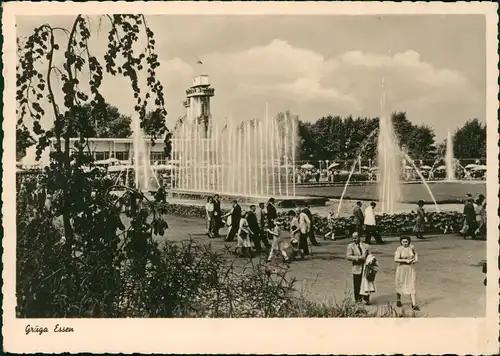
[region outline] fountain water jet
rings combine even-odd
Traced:
[[[385,213],[393,213],[396,205],[400,198],[400,186],[399,182],[400,176],[400,150],[397,138],[394,132],[391,116],[387,114],[386,110],[387,100],[387,93],[385,87],[385,80],[383,79],[382,84],[381,107],[381,115],[379,121],[378,151],[377,156],[379,171],[379,199],[381,207],[381,211]]]
[[[136,189],[145,190],[149,190],[150,188],[149,180],[151,169],[149,157],[149,153],[147,148],[144,136],[142,130],[140,126],[140,121],[138,117],[134,116],[133,121],[134,154],[133,161],[134,159],[135,185]]]
[[[288,179],[288,168],[295,173],[295,152],[297,119],[290,117],[286,114],[283,118],[265,116],[264,120],[255,119],[237,124],[232,120],[221,129],[220,125],[212,124],[205,128],[201,129],[195,120],[188,119],[180,123],[175,129],[173,140],[179,141],[172,144],[173,155],[180,158],[179,174],[190,174],[189,180],[182,176],[178,179],[183,183],[180,189],[187,192],[218,192],[222,194],[246,197],[261,197],[272,192],[278,197],[288,197],[295,196],[295,179]],[[286,179],[283,180],[285,172],[282,167],[286,168]],[[292,157],[291,163],[288,157]]]
[[[351,169],[342,193],[337,210],[337,217],[340,213],[343,199],[352,176],[358,163],[361,168],[361,156],[370,140],[373,135],[378,131],[378,138],[377,157],[379,172],[378,186],[379,188],[379,200],[382,213],[395,213],[396,204],[400,201],[400,176],[401,172],[400,159],[402,157],[411,163],[425,186],[438,211],[439,209],[435,199],[430,189],[421,173],[409,155],[402,151],[399,146],[397,138],[395,134],[392,122],[392,117],[387,114],[386,106],[387,96],[385,88],[385,80],[382,81],[381,109],[381,116],[379,122],[379,128],[371,132],[361,146],[359,153]]]
[[[445,158],[446,165],[447,179],[448,181],[455,180],[455,169],[454,164],[453,147],[452,136],[450,131],[448,131],[447,139],[446,152],[446,160]]]
[[[134,184],[136,189],[148,192],[159,187],[160,183],[157,177],[157,173],[154,168],[150,163],[150,152],[146,141],[148,138],[144,136],[143,132],[140,126],[140,121],[138,117],[133,117],[132,121],[133,143],[133,165],[119,166],[115,167],[118,173],[115,184],[118,184],[123,174],[125,174],[124,181],[125,185],[129,187],[129,173],[134,172]],[[171,179],[173,176],[171,172]]]

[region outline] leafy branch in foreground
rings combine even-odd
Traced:
[[[155,48],[154,36],[143,15],[112,15],[99,17],[99,31],[105,22],[109,25],[107,52],[102,59],[94,55],[90,44],[92,36],[91,17],[78,15],[69,29],[44,24],[36,28],[31,36],[18,43],[17,90],[17,129],[19,137],[36,139],[37,160],[49,145],[53,145],[50,165],[34,179],[28,175],[18,178],[18,256],[17,283],[18,313],[22,316],[112,316],[116,314],[117,297],[123,292],[123,269],[132,264],[137,275],[143,275],[145,266],[157,257],[158,245],[152,236],[164,233],[167,226],[161,204],[148,200],[142,192],[128,189],[121,197],[111,194],[113,182],[94,165],[88,141],[95,131],[92,118],[107,113],[105,99],[100,89],[106,75],[121,76],[129,80],[135,102],[134,108],[142,127],[148,126],[155,134],[151,136],[152,144],[162,136],[168,144],[170,134],[165,124],[166,115],[163,86],[155,76],[159,63]],[[48,117],[52,118],[53,127],[42,127],[42,121]],[[123,216],[131,220],[127,229],[122,221]],[[140,79],[144,71],[148,74],[144,84]],[[145,115],[152,106],[155,115]],[[62,100],[55,92],[62,88]],[[72,144],[71,137],[79,139]],[[141,38],[145,44],[141,49]]]

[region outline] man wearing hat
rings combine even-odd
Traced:
[[[275,198],[271,197],[268,201],[266,208],[267,222],[268,227],[273,225],[274,220],[277,219],[277,211],[274,204],[275,204]]]
[[[476,238],[475,232],[477,228],[476,217],[476,210],[474,205],[474,201],[471,194],[467,194],[467,199],[463,211],[464,218],[467,229],[465,229],[463,236],[465,240],[470,235],[472,239]]]
[[[358,233],[354,232],[352,235],[353,241],[347,247],[346,259],[352,262],[353,285],[354,293],[354,297],[356,302],[361,302],[362,298],[360,295],[360,290],[363,272],[363,268],[365,260],[369,253],[369,245],[362,242]],[[364,298],[366,299],[366,295]]]
[[[355,228],[358,235],[361,235],[362,231],[362,227],[364,223],[364,215],[362,211],[362,202],[358,201],[356,204],[355,208],[353,210],[354,223],[356,228]]]
[[[262,248],[261,243],[262,241],[266,247],[270,246],[268,241],[262,239],[262,233],[257,215],[256,206],[252,204],[250,207],[250,211],[248,211],[247,219],[250,231],[252,232],[252,237],[254,244],[254,246],[257,252],[261,252]]]
[[[264,245],[267,249],[269,249],[271,245],[270,245],[267,233],[265,233],[265,212],[264,214],[265,208],[265,204],[261,201],[258,206],[255,210],[255,213],[257,220],[259,228],[260,240]]]
[[[303,211],[299,210],[298,217],[299,228],[300,232],[299,241],[299,249],[301,249],[304,253],[304,255],[309,255],[309,247],[307,241],[308,237],[310,236],[311,222],[309,219],[308,215]]]

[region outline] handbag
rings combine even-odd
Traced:
[[[374,267],[374,266],[370,264],[366,266],[367,270],[366,271],[366,277],[367,281],[372,282],[374,281],[377,273],[377,271]]]
[[[466,233],[469,227],[467,223],[468,222],[464,222],[462,229],[460,230],[460,234],[462,234],[462,235]]]

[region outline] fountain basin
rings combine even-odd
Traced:
[[[212,191],[175,190],[174,189],[171,193],[172,198],[178,199],[197,200],[206,200],[206,198],[215,194],[218,194],[223,201],[233,200],[236,199],[239,203],[251,204],[266,203],[270,197],[266,196],[252,195],[243,195],[227,193],[216,193]],[[299,196],[275,196],[276,206],[280,208],[291,208],[308,206],[325,206],[329,199],[325,197]]]

